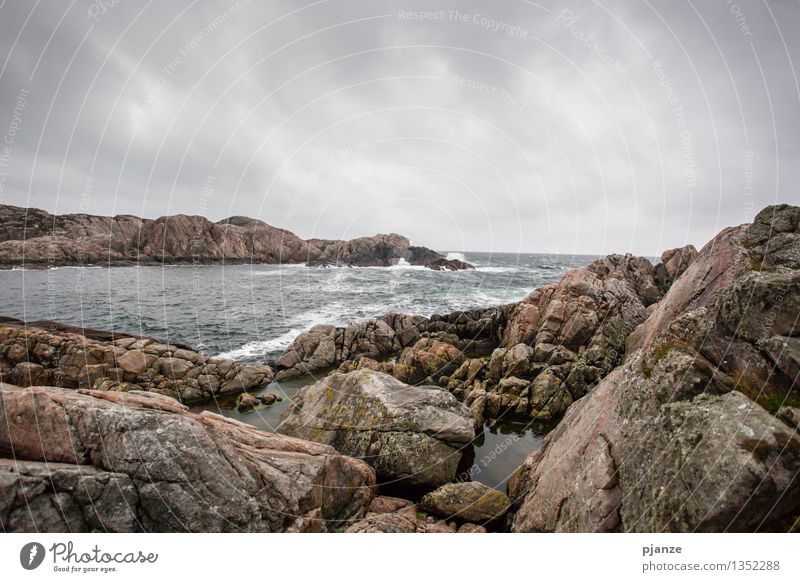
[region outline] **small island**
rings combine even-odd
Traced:
[[[146,219],[124,214],[112,217],[83,214],[53,215],[43,210],[0,204],[0,268],[43,268],[67,266],[113,266],[211,264],[306,264],[310,266],[387,267],[403,263],[438,270],[457,270],[474,268],[466,262],[450,259],[425,247],[413,246],[407,237],[396,234],[380,234],[348,240],[302,239],[290,231],[271,226],[260,220],[237,216],[214,222],[202,216],[177,215]]]

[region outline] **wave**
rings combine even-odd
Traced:
[[[255,276],[269,276],[280,275],[283,271],[294,270],[301,268],[306,268],[306,263],[301,263],[299,264],[287,264],[271,265],[269,269],[259,270],[254,269],[250,272]]]
[[[249,342],[238,348],[225,352],[221,353],[216,357],[235,360],[263,356],[282,351],[291,344],[295,337],[296,337],[306,329],[304,328],[292,329],[277,337],[267,340],[260,340]]]
[[[414,270],[435,272],[422,265],[412,265],[402,258],[400,258],[397,264],[389,266],[355,266],[349,268],[356,270],[371,270],[386,271],[409,270]]]
[[[522,270],[518,267],[504,267],[494,266],[490,267],[489,266],[485,267],[476,267],[476,270],[480,272],[495,273],[501,273],[518,272]]]
[[[446,256],[447,261],[448,260],[456,260],[464,262],[466,262],[465,256],[463,253],[457,252],[448,252]]]

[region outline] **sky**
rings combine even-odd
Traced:
[[[215,221],[231,215],[250,215],[308,238],[347,238],[395,231],[436,250],[602,254],[625,251],[650,256],[689,243],[701,246],[723,227],[750,222],[757,211],[773,202],[800,203],[799,0],[743,1],[482,1],[207,1],[135,2],[128,0],[53,2],[4,0],[0,12],[0,203],[42,208],[53,213],[133,214],[152,218],[170,214],[202,214]]]

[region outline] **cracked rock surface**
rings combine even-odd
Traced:
[[[375,481],[374,471],[363,462],[340,455],[332,447],[259,431],[251,426],[211,413],[194,414],[172,398],[150,393],[71,390],[51,387],[21,388],[0,383],[0,457],[0,524],[4,531],[229,532],[338,531],[367,514]]]
[[[375,469],[380,480],[387,481],[401,480],[405,486],[439,486],[455,478],[462,450],[475,436],[471,412],[447,391],[431,386],[410,386],[386,374],[364,369],[345,374],[335,374],[300,390],[295,397],[292,406],[285,411],[276,432],[330,445],[343,454],[363,459]]]
[[[44,322],[41,326],[7,322],[0,322],[0,379],[19,386],[41,385],[116,391],[142,390],[170,396],[185,402],[205,400],[221,394],[237,393],[266,386],[274,379],[272,370],[268,365],[242,364],[226,359],[205,356],[186,347],[160,343],[150,338],[126,336],[116,337],[109,333],[86,330]]]
[[[701,250],[647,319],[629,336],[627,359],[588,394],[571,406],[557,428],[547,436],[541,449],[531,454],[510,479],[509,494],[516,507],[510,523],[512,531],[784,531],[795,527],[800,505],[800,439],[786,409],[776,418],[779,407],[798,401],[798,380],[794,337],[798,336],[800,285],[800,207],[776,206],[760,212],[753,225],[726,229]]]

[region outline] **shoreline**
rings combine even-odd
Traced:
[[[800,394],[796,371],[800,350],[794,325],[800,313],[800,208],[783,205],[764,209],[752,224],[724,229],[700,251],[691,246],[664,251],[658,264],[630,255],[608,255],[566,272],[560,280],[535,289],[520,301],[426,317],[393,312],[341,326],[318,324],[297,335],[277,360],[258,365],[205,356],[185,347],[100,331],[87,335],[79,329],[39,322],[41,327],[0,320],[0,374],[0,412],[11,424],[0,432],[0,450],[12,451],[27,480],[47,479],[56,484],[51,495],[69,496],[70,471],[83,471],[99,482],[113,478],[126,484],[133,521],[116,522],[118,531],[159,531],[252,528],[261,531],[437,532],[650,531],[788,531],[795,527],[800,505]],[[512,424],[553,427],[542,439],[507,477],[507,493],[470,480],[476,449],[488,427]],[[217,515],[192,516],[219,497],[185,497],[175,506],[175,491],[194,491],[199,480],[210,491],[230,491],[231,482],[244,496]],[[272,433],[208,411],[208,401],[235,400],[238,413],[270,414]],[[220,471],[185,479],[166,470],[178,463],[191,473],[199,458],[210,459]],[[131,468],[93,454],[107,437],[121,444],[110,453],[141,460]],[[139,466],[145,468],[158,499],[137,485]],[[299,385],[292,398],[282,400],[274,393],[283,381]],[[498,440],[481,458],[500,459],[510,445]],[[44,437],[28,428],[31,417],[53,424]],[[259,495],[265,487],[287,504],[276,510]],[[185,517],[179,525],[159,518],[165,508]],[[17,482],[0,458],[0,482]],[[112,438],[121,422],[132,436],[119,442]],[[330,478],[340,495],[324,496]],[[163,439],[170,439],[169,460],[163,459]],[[165,423],[181,429],[152,432]],[[313,475],[308,482],[287,475]],[[12,503],[6,512],[23,515]]]

